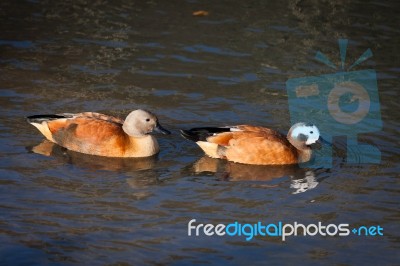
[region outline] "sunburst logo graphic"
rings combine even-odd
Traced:
[[[286,83],[291,121],[292,124],[302,121],[316,124],[320,130],[323,138],[328,142],[332,143],[332,138],[338,136],[347,136],[347,163],[379,163],[381,154],[376,147],[366,143],[359,143],[358,138],[359,134],[381,131],[382,126],[376,73],[373,69],[350,71],[357,65],[372,57],[372,52],[369,48],[351,65],[346,68],[346,55],[348,40],[339,38],[340,60],[340,65],[335,65],[319,50],[314,58],[335,71],[335,73],[317,76],[289,79]],[[304,166],[310,167],[324,167],[328,168],[332,166],[332,146],[324,145],[323,150],[317,154],[314,161]]]

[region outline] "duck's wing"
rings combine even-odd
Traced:
[[[209,156],[215,158],[225,158],[231,161],[249,164],[290,164],[297,163],[297,151],[288,141],[286,137],[278,132],[268,128],[248,125],[233,126],[218,128],[196,128],[186,131],[182,131],[182,135],[186,138],[195,141],[205,152]]]
[[[37,127],[42,134],[49,140],[69,149],[80,152],[92,154],[99,154],[110,151],[102,151],[107,148],[114,147],[116,150],[124,148],[126,137],[122,129],[122,124],[123,120],[114,117],[92,112],[88,112],[84,113],[73,114],[67,113],[52,115],[38,115],[27,117],[28,122]],[[109,143],[113,145],[105,145]]]
[[[256,126],[244,125],[236,125],[238,126],[215,127],[207,127],[193,128],[189,130],[181,130],[182,136],[187,139],[195,142],[202,141],[213,143],[224,146],[228,146],[229,142],[232,138],[236,138],[242,136],[263,136],[267,138],[275,137],[280,138],[287,139],[280,134],[280,133],[275,131],[268,128]]]
[[[289,143],[285,136],[282,135],[260,130],[262,131],[253,131],[233,132],[228,142],[226,136],[217,136],[217,138],[212,137],[208,140],[211,142],[225,144],[224,152],[219,151],[230,161],[248,164],[264,165],[289,164],[293,164],[298,162],[298,156],[296,148]]]

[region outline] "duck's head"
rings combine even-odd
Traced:
[[[153,113],[144,110],[138,109],[139,110],[132,111],[126,118],[124,122],[123,127],[124,132],[130,136],[135,137],[142,137],[152,132],[158,132],[164,134],[170,134],[170,132],[162,127],[159,122],[157,117]]]
[[[312,146],[321,144],[320,143],[320,133],[318,129],[315,125],[309,123],[305,123],[299,122],[301,123],[297,123],[291,127],[288,133],[287,137],[290,143],[299,150],[303,150],[310,149]]]

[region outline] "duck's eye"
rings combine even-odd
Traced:
[[[310,131],[310,134],[313,134],[313,131]]]
[[[147,117],[146,122],[149,122],[151,120],[148,118]]]

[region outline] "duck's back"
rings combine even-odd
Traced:
[[[225,156],[227,160],[240,163],[248,164],[267,165],[296,164],[298,161],[298,156],[297,149],[291,145],[285,136],[276,131],[264,127],[248,126],[238,126],[239,131],[228,132],[219,134],[215,136],[209,137],[208,141],[225,147]]]

